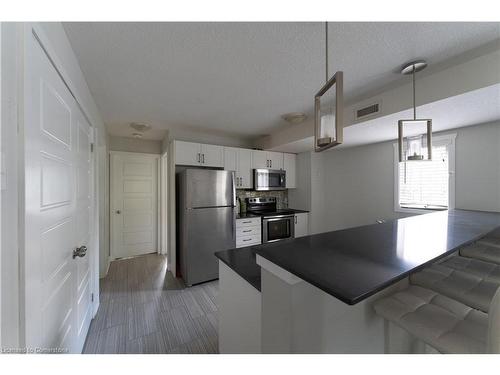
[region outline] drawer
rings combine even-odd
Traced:
[[[236,238],[238,239],[239,237],[257,235],[261,236],[261,226],[259,225],[260,226],[237,227],[236,232]]]
[[[262,235],[259,234],[255,235],[241,237],[237,237],[236,242],[236,246],[237,248],[242,247],[261,244],[261,236]]]
[[[236,222],[236,227],[238,228],[242,227],[259,226],[260,228],[261,224],[261,218],[259,217],[253,217],[251,218],[237,219]]]

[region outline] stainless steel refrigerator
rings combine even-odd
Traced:
[[[218,278],[218,263],[214,253],[218,251],[235,248],[236,246],[235,210],[236,196],[233,172],[220,170],[198,169],[186,169],[178,175],[178,200],[179,249],[180,267],[183,279],[188,286]]]

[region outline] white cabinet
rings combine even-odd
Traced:
[[[235,171],[235,183],[237,189],[247,189],[252,188],[252,157],[252,151],[248,149],[225,147],[224,150],[224,169],[227,170]]]
[[[205,144],[200,144],[201,164],[202,166],[213,167],[224,167],[224,156],[223,152],[224,148],[221,146]]]
[[[252,167],[255,169],[265,169],[270,168],[269,165],[268,153],[265,151],[253,150],[252,153]]]
[[[277,152],[266,151],[252,150],[252,164],[253,168],[258,169],[273,169],[278,170],[283,169],[283,153]]]
[[[198,143],[187,142],[179,141],[175,141],[175,163],[182,165],[200,165],[200,144]]]
[[[248,246],[261,244],[261,217],[253,217],[251,218],[242,218],[236,220],[236,247],[239,248]]]
[[[283,169],[283,153],[277,152],[268,152],[268,157],[270,164],[270,169],[278,170]]]
[[[286,174],[286,188],[296,188],[296,154],[292,154],[286,153],[284,154],[283,155],[283,169],[285,170]]]
[[[309,234],[308,227],[308,213],[296,213],[295,216],[294,237],[296,238],[304,236],[306,236]]]
[[[211,167],[224,167],[224,148],[221,146],[202,144],[190,142],[179,141],[175,141],[175,163],[179,165],[193,165]]]

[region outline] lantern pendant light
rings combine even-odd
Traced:
[[[341,144],[343,141],[343,71],[337,71],[330,79],[328,72],[328,22],[325,22],[325,47],[326,57],[325,61],[326,73],[326,84],[319,90],[314,99],[315,123],[315,135],[314,139],[316,152],[323,151],[331,147]]]
[[[416,112],[415,89],[415,73],[424,69],[427,65],[426,61],[420,60],[404,64],[401,73],[405,75],[412,74],[413,100],[413,120],[398,120],[398,136],[399,162],[414,161],[427,161],[432,160],[432,119],[417,119]]]

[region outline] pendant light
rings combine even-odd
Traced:
[[[424,69],[427,65],[426,61],[421,60],[408,63],[403,66],[401,73],[405,75],[412,74],[413,100],[413,120],[398,120],[398,136],[399,162],[414,161],[427,161],[432,160],[432,119],[417,119],[416,111],[415,86],[415,74]]]
[[[343,71],[337,71],[330,79],[328,71],[328,22],[325,22],[325,85],[319,90],[314,99],[315,109],[315,151],[319,152],[340,144],[343,142]]]

